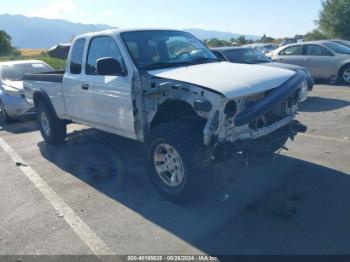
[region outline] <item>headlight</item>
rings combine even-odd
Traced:
[[[4,85],[3,84],[2,88],[4,92],[8,95],[13,96],[21,96],[19,95],[23,94],[23,92],[17,89],[10,86]]]
[[[237,112],[237,103],[234,101],[229,101],[226,105],[224,112],[226,114],[227,118],[231,118],[231,117],[235,116],[235,115]]]

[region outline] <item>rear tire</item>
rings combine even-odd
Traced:
[[[66,137],[67,132],[66,129],[66,123],[63,121],[57,118],[52,111],[45,102],[41,102],[38,106],[37,113],[37,122],[39,126],[40,131],[44,139],[47,144],[55,145],[63,143]]]
[[[350,85],[350,65],[345,65],[347,66],[344,66],[340,72],[339,77],[341,81],[343,84]]]
[[[203,143],[199,132],[189,124],[184,122],[171,122],[162,124],[153,129],[146,143],[147,149],[147,159],[148,175],[152,183],[158,192],[164,197],[172,201],[181,202],[190,198],[193,193],[200,191],[201,185],[200,180],[201,176],[200,152],[203,147]]]

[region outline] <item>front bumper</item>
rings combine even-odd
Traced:
[[[9,95],[2,93],[1,97],[0,98],[2,101],[5,107],[6,112],[9,117],[18,117],[26,115],[30,115],[35,113],[35,110],[33,106],[28,105],[25,99],[24,95]]]
[[[238,140],[251,139],[257,139],[268,135],[278,130],[279,129],[288,125],[293,121],[293,118],[291,117],[287,117],[269,126],[257,129],[258,130],[249,130],[249,132],[243,133],[239,135],[238,136]]]
[[[311,92],[313,90],[314,84],[314,80],[312,76],[310,75],[308,75],[306,81],[307,79],[308,86],[308,90]]]

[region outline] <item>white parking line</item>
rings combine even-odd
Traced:
[[[91,229],[64,201],[33,169],[25,164],[24,160],[0,137],[0,146],[17,165],[22,171],[51,204],[59,215],[63,217],[68,224],[80,238],[90,249],[95,255],[113,255],[113,253],[108,247]]]
[[[350,143],[350,140],[348,139],[344,139],[331,137],[325,136],[316,135],[307,133],[301,133],[298,135],[302,136],[312,138],[318,139],[331,141],[345,143],[343,142],[347,143]]]

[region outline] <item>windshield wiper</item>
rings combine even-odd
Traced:
[[[272,61],[261,60],[257,59],[259,60],[253,60],[248,63],[252,64],[254,64],[267,63]]]
[[[182,66],[187,65],[191,65],[191,63],[187,62],[174,62],[170,63],[156,63],[144,66],[140,68],[144,70],[158,69],[172,67]]]
[[[187,63],[194,64],[210,63],[216,62],[219,62],[219,59],[213,58],[208,58],[200,57],[202,58],[198,58],[190,61]]]
[[[187,66],[200,64],[204,63],[219,62],[219,60],[214,58],[198,58],[193,60],[187,61],[176,62],[162,63],[156,63],[148,65],[141,67],[141,69],[146,70],[158,69],[165,68],[183,66]]]

